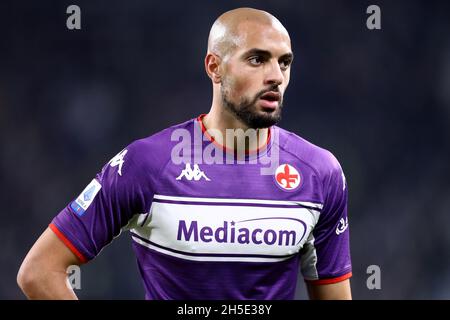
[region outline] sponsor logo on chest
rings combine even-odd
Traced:
[[[254,261],[251,259],[284,259],[299,252],[317,221],[319,214],[319,210],[305,208],[294,202],[284,201],[244,200],[189,198],[189,200],[178,201],[163,199],[154,199],[149,217],[143,225],[132,230],[135,241],[156,250],[190,259],[215,261],[221,257],[234,257],[240,261]]]
[[[250,221],[242,221],[236,222],[223,221],[223,224],[216,228],[208,226],[202,226],[200,222],[195,220],[190,222],[183,220],[179,220],[178,224],[177,239],[179,241],[208,242],[245,244],[263,245],[294,246],[303,239],[306,229],[306,225],[302,220],[292,218],[303,226],[298,225],[289,227],[285,229],[261,228],[256,222],[253,226],[244,226]],[[287,218],[268,217],[270,218],[251,219],[254,221],[265,220],[263,219],[272,220],[275,227],[278,219],[291,219]]]

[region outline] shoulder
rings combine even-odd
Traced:
[[[316,145],[294,133],[278,127],[275,128],[279,131],[279,145],[281,150],[289,154],[304,164],[308,165],[313,170],[323,179],[324,179],[342,171],[341,166],[339,162],[332,152]]]
[[[193,124],[193,119],[184,122],[167,128],[153,134],[147,137],[135,140],[125,147],[119,154],[126,152],[124,161],[129,161],[135,168],[157,170],[162,167],[170,160],[172,147],[177,143],[172,138],[173,133],[177,130],[192,130]]]

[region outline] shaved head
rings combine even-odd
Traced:
[[[278,19],[269,13],[268,12],[251,8],[238,8],[226,12],[219,17],[214,23],[210,31],[208,41],[208,53],[213,53],[224,59],[236,48],[239,47],[241,43],[245,41],[248,32],[254,24],[265,25],[289,36],[287,31]]]
[[[224,13],[216,20],[211,28],[208,40],[208,49],[205,59],[205,69],[213,84],[213,102],[212,111],[221,117],[231,119],[248,128],[267,128],[281,120],[281,113],[284,92],[288,85],[290,76],[290,66],[293,60],[293,56],[289,34],[279,20],[269,13],[264,11],[250,8],[239,8]]]

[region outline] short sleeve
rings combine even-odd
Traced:
[[[49,226],[55,233],[81,261],[85,262],[93,258],[108,244],[119,235],[123,227],[127,225],[131,218],[136,214],[145,213],[148,205],[147,200],[152,198],[152,188],[146,181],[145,171],[139,161],[139,150],[132,144],[120,152],[106,164],[75,200],[74,200],[55,217]]]
[[[348,194],[348,190],[346,180],[341,167],[337,160],[332,155],[332,166],[328,171],[323,182],[324,190],[324,204],[317,223],[309,237],[301,252],[301,263],[302,273],[306,281],[315,284],[328,284],[342,281],[351,277],[352,273],[350,250],[348,220],[347,210]]]

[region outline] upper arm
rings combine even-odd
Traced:
[[[345,280],[340,282],[329,284],[318,285],[310,283],[307,283],[308,295],[311,300],[348,300],[352,299],[350,284],[350,279]]]
[[[28,253],[21,266],[18,275],[18,283],[27,283],[40,277],[44,277],[53,272],[61,272],[65,273],[67,269],[70,265],[78,265],[82,263],[77,256],[66,246],[50,228],[47,228],[38,239]]]
[[[78,265],[82,263],[82,262],[76,255],[67,245],[63,243],[63,239],[57,236],[54,231],[49,228],[47,228],[39,238],[33,246],[29,253],[30,258],[50,260],[45,263],[52,264],[54,263],[65,266],[74,265]]]

